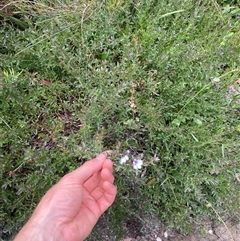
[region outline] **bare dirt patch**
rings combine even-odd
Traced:
[[[134,217],[134,215],[127,218],[122,227],[122,233],[120,228],[117,230],[121,232],[121,238],[116,236],[116,231],[112,230],[109,226],[110,221],[107,216],[103,216],[98,223],[95,228],[95,235],[86,239],[89,241],[101,240],[110,241],[240,241],[240,219],[236,214],[235,219],[225,218],[223,222],[215,221],[209,217],[205,217],[200,220],[194,225],[192,234],[187,235],[180,232],[176,230],[172,230],[166,229],[166,226],[156,217],[152,215],[146,213],[141,217]]]
[[[189,235],[185,235],[173,230],[165,230],[160,224],[158,228],[157,228],[150,230],[149,231],[149,232],[135,238],[130,237],[126,237],[120,241],[240,241],[240,224],[234,224],[230,221],[226,221],[224,226],[224,224],[222,224],[206,223],[205,227],[201,227],[201,232],[197,227],[193,234]]]

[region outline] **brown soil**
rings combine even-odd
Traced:
[[[240,241],[240,224],[235,224],[235,226],[232,222],[228,221],[227,220],[224,224],[220,224],[216,225],[212,223],[208,222],[204,225],[206,226],[201,228],[201,232],[200,234],[200,230],[196,229],[194,233],[191,235],[185,235],[181,234],[178,232],[164,229],[159,226],[159,228],[151,231],[149,230],[150,232],[140,236],[133,238],[130,236],[123,239],[120,241]]]
[[[151,215],[145,214],[141,217],[137,218],[132,215],[123,225],[123,232],[119,235],[123,238],[118,238],[116,235],[116,231],[112,230],[109,226],[110,221],[107,216],[103,216],[98,223],[95,228],[93,234],[86,240],[89,241],[101,240],[108,241],[240,241],[240,218],[237,214],[235,217],[235,220],[225,219],[221,222],[215,221],[208,217],[203,218],[197,223],[195,223],[193,232],[191,235],[187,235],[175,230],[167,230],[165,225],[157,218]],[[120,228],[116,230],[120,231]]]

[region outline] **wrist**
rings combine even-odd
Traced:
[[[42,220],[35,219],[30,218],[30,219],[23,227],[15,238],[14,241],[33,241],[31,240],[38,241],[64,241],[62,234],[61,236],[61,231],[57,226],[54,222]],[[55,224],[56,226],[51,225]]]

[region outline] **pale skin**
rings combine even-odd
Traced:
[[[92,160],[85,163],[80,167],[72,172],[66,175],[44,195],[29,220],[20,231],[14,240],[15,241],[46,241],[82,241],[88,236],[101,215],[111,206],[114,201],[117,191],[117,190],[113,183],[114,182],[113,171],[113,164],[111,160],[107,158],[107,152],[104,152]]]

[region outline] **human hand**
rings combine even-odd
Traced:
[[[17,236],[13,241],[31,240],[40,241],[50,240],[55,241],[80,241],[85,239],[89,234],[101,215],[111,206],[115,198],[117,190],[113,183],[114,179],[112,174],[113,168],[113,162],[106,157],[107,152],[104,152],[92,160],[85,163],[80,167],[72,172],[66,175],[54,186],[46,193],[36,208],[28,222],[24,226]]]

